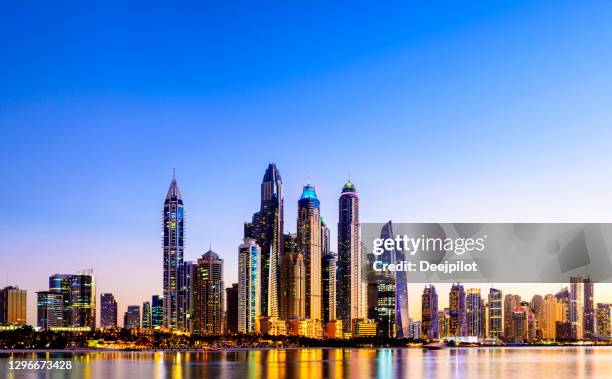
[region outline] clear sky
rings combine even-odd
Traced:
[[[34,292],[46,289],[49,274],[94,268],[99,292],[116,292],[122,311],[161,292],[162,253],[160,243],[162,205],[175,164],[186,207],[186,259],[195,259],[211,246],[226,260],[226,286],[236,280],[237,250],[242,234],[242,225],[259,206],[259,185],[268,162],[277,162],[285,184],[286,230],[295,231],[296,201],[308,176],[316,186],[323,212],[335,236],[339,192],[349,174],[361,197],[361,218],[367,222],[575,221],[612,222],[611,180],[612,142],[612,2],[594,1],[408,2],[374,7],[373,3],[237,4],[222,7],[204,2],[183,5],[62,2],[50,4],[26,2],[0,4],[0,138],[2,217],[0,221],[0,283],[16,284],[29,291],[29,321],[35,323]],[[423,287],[418,284],[411,291],[413,305]],[[531,298],[534,286],[528,286],[524,296]],[[600,290],[596,300],[612,297]]]

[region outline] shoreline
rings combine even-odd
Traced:
[[[90,348],[68,349],[0,349],[0,354],[23,353],[32,353],[36,354],[49,353],[77,354],[96,353],[156,353],[160,352],[167,353],[206,353],[229,352],[258,351],[256,350],[308,350],[312,349],[323,350],[352,349],[374,350],[385,349],[415,349],[431,351],[421,346],[387,347],[381,346],[363,347],[331,347],[271,347],[243,347],[200,349],[193,348],[183,349],[103,349]],[[468,346],[447,346],[440,350],[465,349],[491,349],[538,348],[543,349],[574,348],[612,348],[612,345],[596,345],[574,344],[568,344],[564,345],[502,345]]]

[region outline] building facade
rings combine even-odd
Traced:
[[[112,293],[103,293],[100,297],[100,327],[105,328],[113,327],[117,327],[117,301],[115,297]]]
[[[163,235],[162,239],[163,253],[163,323],[165,327],[171,330],[186,327],[181,324],[180,304],[179,306],[180,293],[179,272],[183,263],[184,247],[184,207],[181,193],[178,186],[175,175],[174,174],[164,202],[162,214],[162,225]]]
[[[467,335],[466,308],[466,300],[464,287],[459,283],[453,283],[449,295],[449,336],[463,337]]]
[[[490,288],[489,290],[487,307],[488,315],[488,337],[493,338],[503,338],[503,324],[502,291],[498,289],[494,288]]]
[[[238,283],[233,283],[232,287],[226,288],[226,325],[225,332],[231,334],[238,333],[238,310],[239,288]]]
[[[239,247],[238,266],[238,274],[239,278],[238,289],[239,294],[238,303],[238,331],[241,333],[253,333],[256,331],[257,321],[260,315],[261,308],[260,304],[261,282],[261,257],[260,248],[256,243],[254,239],[249,238],[245,238],[244,242]]]
[[[223,261],[217,253],[209,249],[197,262],[197,270],[195,280],[194,299],[195,297],[194,316],[194,332],[204,335],[219,335],[223,333],[224,286],[223,277]]]
[[[27,298],[27,291],[19,289],[19,287],[13,286],[8,286],[0,290],[0,325],[7,325],[22,326],[26,324]]]
[[[278,169],[274,163],[270,163],[263,177],[260,196],[261,200],[259,211],[253,215],[252,223],[249,228],[245,228],[245,237],[253,238],[260,247],[261,251],[261,281],[262,291],[260,301],[260,314],[272,317],[278,317],[280,312],[279,297],[280,293],[279,278],[280,255],[283,249],[283,229],[284,225],[283,194],[283,186],[281,177]]]
[[[426,285],[423,291],[421,306],[421,338],[426,339],[439,339],[438,298],[435,286],[431,285]]]
[[[345,332],[350,332],[352,320],[367,318],[367,285],[364,281],[361,272],[362,268],[361,231],[359,222],[359,197],[355,186],[350,180],[343,186],[339,201],[338,236],[338,257],[336,298],[347,300],[337,303],[336,316],[341,321]]]
[[[313,186],[307,183],[298,202],[297,233],[297,244],[298,250],[303,256],[305,268],[305,318],[312,320],[322,320],[322,273],[321,266],[322,260],[321,237],[320,204]]]
[[[37,326],[45,330],[49,330],[50,328],[63,326],[63,298],[61,294],[54,293],[47,291],[37,292]]]

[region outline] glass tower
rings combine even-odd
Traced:
[[[180,268],[183,263],[184,243],[184,210],[181,192],[180,192],[174,173],[163,207],[163,241],[163,323],[166,328],[171,329],[177,329],[179,326],[179,272]]]
[[[428,339],[435,339],[439,338],[438,315],[438,296],[435,287],[432,285],[426,285],[423,291],[422,298],[422,309],[421,332],[421,337]]]
[[[322,260],[321,237],[320,204],[319,200],[316,195],[315,188],[308,183],[304,188],[298,204],[297,235],[297,245],[299,252],[303,255],[305,270],[305,315],[306,319],[315,320],[322,320],[321,303],[321,264]]]
[[[260,248],[252,238],[245,238],[244,242],[239,246],[238,269],[239,280],[238,287],[238,331],[241,333],[255,333],[256,322],[260,314],[261,273],[260,269],[261,263],[261,255]]]
[[[117,327],[117,301],[112,293],[105,293],[101,295],[101,308],[100,315],[101,313],[100,327],[104,328],[107,327]]]
[[[362,263],[361,250],[361,234],[359,222],[359,198],[354,184],[350,180],[343,186],[339,201],[338,242],[338,256],[336,294],[337,299],[344,299],[337,304],[336,317],[342,321],[344,333],[351,332],[352,320],[366,318],[367,287],[361,276]]]
[[[260,303],[261,308],[260,314],[275,317],[279,317],[279,272],[280,256],[283,250],[283,185],[279,171],[274,163],[270,163],[264,175],[261,187],[261,200],[259,212],[255,213],[251,224],[245,224],[245,237],[254,238],[261,249],[261,285],[262,289]]]

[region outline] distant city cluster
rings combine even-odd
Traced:
[[[434,285],[426,285],[422,294],[421,310],[422,320],[411,324],[411,336],[429,340],[445,339],[468,343],[479,342],[524,344],[539,341],[553,341],[564,342],[590,340],[609,341],[611,334],[610,321],[611,305],[606,303],[594,304],[594,285],[589,278],[572,277],[569,287],[563,287],[557,294],[535,295],[528,301],[523,301],[519,295],[507,294],[503,296],[502,290],[490,288],[486,299],[479,288],[465,289],[462,284],[456,283],[452,285],[449,295],[449,307],[442,310],[438,310],[438,296]]]
[[[337,252],[331,252],[330,231],[321,215],[321,206],[313,185],[306,183],[297,202],[296,234],[285,231],[283,182],[276,164],[270,164],[263,177],[259,210],[245,223],[242,242],[238,246],[238,282],[226,288],[223,279],[224,260],[210,249],[196,261],[184,261],[185,223],[183,198],[174,174],[162,209],[163,292],[140,305],[129,305],[123,317],[123,327],[135,330],[159,330],[208,336],[243,334],[338,339],[363,337],[406,338],[429,340],[447,339],[459,342],[526,343],[546,341],[610,340],[610,304],[594,304],[594,284],[587,278],[572,278],[569,285],[556,294],[534,295],[530,302],[492,287],[485,298],[479,289],[465,289],[461,283],[454,283],[449,294],[448,308],[438,309],[438,295],[434,285],[425,285],[421,300],[421,320],[410,320],[408,309],[408,285],[405,272],[385,273],[369,271],[364,278],[363,271],[371,257],[363,258],[357,188],[350,180],[341,189],[338,202]],[[96,328],[96,285],[93,273],[89,271],[75,274],[55,274],[50,276],[48,290],[37,292],[37,326],[43,330],[66,331],[90,331]],[[0,330],[26,325],[26,291],[12,286],[0,290]],[[100,294],[100,328],[118,328],[117,299],[111,292]],[[392,225],[390,221],[381,228],[381,239],[393,236]]]

